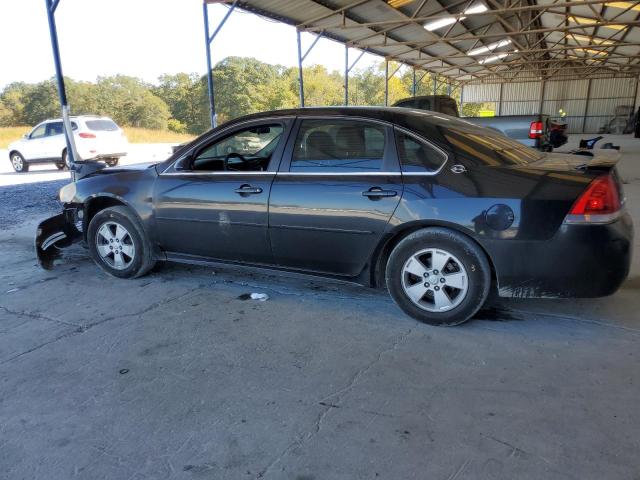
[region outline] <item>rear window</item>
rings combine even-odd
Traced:
[[[101,119],[96,120],[88,120],[85,122],[87,126],[90,130],[99,131],[114,131],[118,130],[118,126],[111,120]]]
[[[526,146],[505,136],[495,133],[488,129],[443,128],[443,135],[456,150],[488,165],[526,165],[541,159],[545,156],[542,152]]]

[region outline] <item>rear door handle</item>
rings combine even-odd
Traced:
[[[362,195],[368,197],[372,199],[386,197],[393,197],[397,195],[397,192],[392,190],[384,190],[379,187],[373,187],[366,191],[362,192]]]
[[[252,187],[251,185],[245,184],[234,190],[235,192],[242,195],[247,194],[259,194],[263,192],[262,188],[258,187]]]

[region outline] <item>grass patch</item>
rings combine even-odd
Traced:
[[[179,143],[188,142],[196,137],[188,134],[180,134],[168,131],[147,129],[130,127],[124,127],[125,133],[130,143]],[[21,138],[24,134],[29,132],[32,127],[0,127],[0,149],[6,149],[10,143]]]
[[[0,127],[0,149],[6,149],[10,143],[19,139],[26,133],[30,131],[31,127]]]
[[[169,131],[145,129],[144,128],[122,127],[130,143],[180,143],[187,142],[195,138],[195,136],[187,134],[181,134]]]

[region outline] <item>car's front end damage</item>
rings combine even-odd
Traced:
[[[74,208],[65,208],[62,213],[47,219],[39,224],[36,232],[35,245],[38,261],[41,267],[45,269],[50,269],[54,266],[54,261],[62,257],[62,249],[66,248],[79,241],[82,240],[82,232],[78,227],[82,220],[78,218],[78,210]]]
[[[87,170],[85,175],[62,187],[59,193],[59,200],[63,208],[63,212],[40,223],[36,231],[35,244],[38,261],[43,268],[50,269],[54,266],[56,260],[62,258],[64,249],[84,239],[84,233],[90,220],[89,216],[96,205],[109,206],[118,204],[134,206],[134,210],[148,214],[151,206],[145,202],[137,202],[138,192],[132,185],[139,187],[144,183],[149,189],[156,174],[153,164],[141,164],[134,166],[129,166],[105,169],[101,167]],[[150,194],[142,197],[149,198]]]

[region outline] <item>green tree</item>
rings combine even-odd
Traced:
[[[170,130],[181,133],[186,132],[198,134],[206,129],[205,124],[208,120],[208,100],[203,96],[204,78],[196,74],[179,73],[174,75],[166,74],[159,77],[159,85],[152,88],[153,93],[160,98],[168,105],[171,115],[168,124]]]

